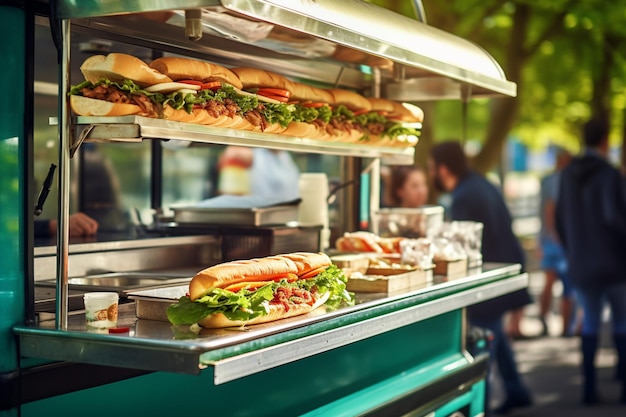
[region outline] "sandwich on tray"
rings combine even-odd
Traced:
[[[340,268],[332,264],[330,258],[322,253],[296,252],[262,258],[227,262],[204,269],[193,277],[189,285],[189,295],[182,297],[167,309],[168,320],[173,324],[199,325],[205,328],[218,328],[259,324],[308,313],[322,306],[335,308],[343,303],[354,304],[353,295],[346,290],[347,279]]]

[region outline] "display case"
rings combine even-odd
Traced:
[[[27,268],[12,267],[6,282],[18,296],[8,300],[9,309],[19,312],[5,327],[16,340],[10,339],[8,352],[20,359],[3,371],[2,383],[10,394],[0,406],[25,416],[45,414],[74,415],[89,409],[92,414],[192,414],[203,408],[225,415],[415,415],[464,413],[476,417],[484,412],[484,381],[487,365],[486,354],[470,355],[466,343],[464,307],[527,286],[528,278],[517,265],[486,265],[457,280],[440,279],[399,294],[357,294],[357,305],[252,327],[193,333],[160,321],[137,319],[131,297],[121,304],[120,324],[129,331],[121,334],[96,334],[86,331],[83,314],[70,311],[70,279],[100,262],[107,265],[129,260],[124,272],[142,272],[151,259],[166,262],[162,251],[173,253],[182,242],[196,248],[198,266],[220,258],[210,251],[216,247],[210,237],[171,237],[140,242],[70,244],[68,231],[70,159],[85,141],[185,140],[190,142],[232,144],[378,160],[388,158],[410,164],[418,146],[390,147],[359,143],[348,144],[197,125],[136,116],[110,118],[73,117],[66,100],[73,63],[69,46],[72,34],[81,33],[147,47],[164,54],[179,54],[231,66],[245,65],[274,70],[299,81],[356,90],[368,95],[406,101],[515,95],[516,89],[492,57],[478,46],[417,21],[359,0],[335,1],[230,0],[104,1],[79,2],[63,0],[49,3],[50,27],[59,49],[60,78],[59,83],[59,231],[55,252],[34,255],[31,241],[12,229],[2,228],[2,237],[16,244]],[[16,298],[30,299],[35,278],[33,263],[55,271],[53,320],[28,321],[30,307]],[[47,8],[16,8],[1,5],[0,21],[17,33],[28,33],[36,14],[48,14]],[[22,180],[29,164],[25,151],[13,171]],[[30,218],[23,209],[16,223],[26,225]],[[10,66],[10,77],[21,70]],[[16,46],[26,56],[26,45]]]

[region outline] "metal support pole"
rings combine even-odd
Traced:
[[[68,270],[69,248],[69,221],[70,189],[70,170],[71,124],[68,99],[66,93],[69,89],[70,65],[70,23],[66,20],[61,20],[62,45],[60,55],[59,92],[59,144],[58,209],[57,240],[57,271],[56,294],[56,309],[55,324],[57,329],[63,330],[67,329],[68,321]]]

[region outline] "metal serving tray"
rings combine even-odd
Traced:
[[[209,224],[232,225],[259,226],[285,224],[293,221],[297,221],[298,215],[298,205],[282,205],[260,208],[215,208],[193,207],[179,207],[173,208],[174,213],[174,222],[181,224]]]
[[[134,272],[121,272],[119,273],[111,273],[92,275],[80,277],[72,277],[68,279],[68,287],[73,290],[86,291],[112,291],[117,292],[124,298],[129,291],[141,289],[165,287],[176,285],[183,283],[188,283],[196,272],[183,275],[179,274],[156,273]],[[43,287],[53,287],[57,284],[55,279],[37,281],[36,285]]]
[[[135,301],[135,313],[138,318],[159,321],[168,321],[166,311],[169,305],[173,304],[181,297],[188,293],[189,285],[180,285],[164,288],[159,288],[144,290],[134,291],[128,294],[128,298]]]

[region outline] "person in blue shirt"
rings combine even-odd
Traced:
[[[555,170],[541,179],[541,202],[540,206],[541,226],[540,234],[541,258],[541,267],[544,272],[545,280],[543,289],[539,299],[540,319],[543,328],[542,335],[549,335],[549,327],[546,319],[550,310],[553,298],[553,289],[554,283],[560,280],[562,285],[562,293],[560,299],[560,311],[562,319],[562,336],[570,336],[578,331],[574,328],[577,324],[574,292],[567,271],[567,263],[564,251],[557,234],[555,223],[555,209],[558,196],[558,187],[561,171],[571,161],[571,154],[561,148],[557,152]]]
[[[451,220],[469,220],[483,223],[482,253],[484,262],[511,263],[521,264],[523,270],[525,260],[524,253],[519,242],[512,229],[512,220],[510,214],[500,191],[482,176],[471,170],[465,154],[459,142],[450,141],[437,144],[431,150],[429,161],[429,172],[435,188],[441,191],[450,193],[452,200],[448,215]],[[496,363],[503,382],[505,394],[504,402],[493,411],[499,414],[505,414],[515,408],[526,407],[532,404],[531,394],[520,377],[511,346],[503,326],[503,317],[506,312],[519,309],[532,301],[526,288],[467,307],[467,312],[470,325],[488,329],[494,334],[491,346],[492,357]]]
[[[626,404],[626,182],[621,173],[607,161],[609,128],[606,119],[600,117],[592,119],[585,124],[583,131],[585,149],[582,155],[574,158],[561,174],[559,193],[556,209],[556,226],[567,257],[570,277],[583,311],[581,346],[583,361],[583,403],[591,405],[599,402],[595,367],[594,363],[597,350],[604,306],[608,302],[612,312],[613,338],[618,355],[617,376],[622,382],[621,402]]]

